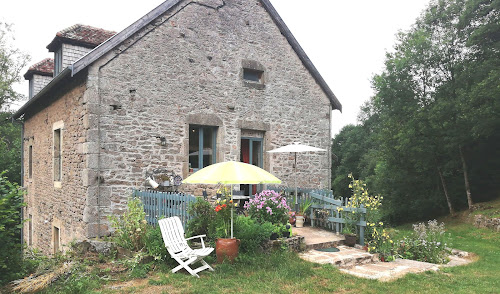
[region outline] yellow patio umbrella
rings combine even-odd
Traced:
[[[223,162],[211,165],[196,172],[182,181],[182,183],[193,184],[226,184],[231,185],[231,200],[233,200],[233,184],[280,184],[282,181],[270,173],[256,166],[241,162],[229,161],[227,162]],[[233,206],[231,206],[231,238],[233,238]]]

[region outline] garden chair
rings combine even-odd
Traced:
[[[171,217],[159,220],[159,224],[164,242],[167,249],[172,258],[176,260],[180,265],[171,270],[173,274],[184,267],[190,274],[199,278],[198,272],[207,269],[213,271],[215,270],[202,259],[208,255],[215,249],[210,247],[206,247],[203,238],[207,235],[201,235],[188,238],[185,238],[182,224],[178,216]],[[202,248],[198,249],[191,249],[188,245],[186,241],[200,237]],[[203,264],[199,268],[193,269],[189,266],[199,261]]]

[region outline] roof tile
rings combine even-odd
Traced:
[[[41,61],[29,67],[29,68],[25,75],[24,74],[25,79],[30,79],[33,74],[38,74],[42,75],[51,76],[53,75],[54,65],[54,60],[51,58],[46,58]]]
[[[116,34],[116,32],[102,29],[80,24],[76,24],[56,33],[56,36],[53,40],[47,47],[50,51],[55,50],[55,47],[60,41],[65,40],[82,45],[93,48],[97,46]]]

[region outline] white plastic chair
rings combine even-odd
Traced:
[[[215,249],[210,247],[205,247],[203,238],[207,235],[201,235],[188,238],[185,238],[182,224],[178,216],[171,217],[159,220],[159,224],[164,242],[167,249],[172,258],[176,260],[180,265],[171,270],[173,274],[184,267],[190,274],[199,278],[198,272],[207,269],[213,271],[215,270],[202,259],[208,255]],[[200,238],[202,246],[200,249],[192,249],[188,246],[187,241],[196,238]],[[199,268],[193,269],[189,266],[199,261],[203,264]]]

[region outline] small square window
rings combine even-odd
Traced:
[[[263,83],[263,78],[262,80],[263,75],[263,71],[245,68],[243,70],[243,77],[245,81],[250,82]]]

